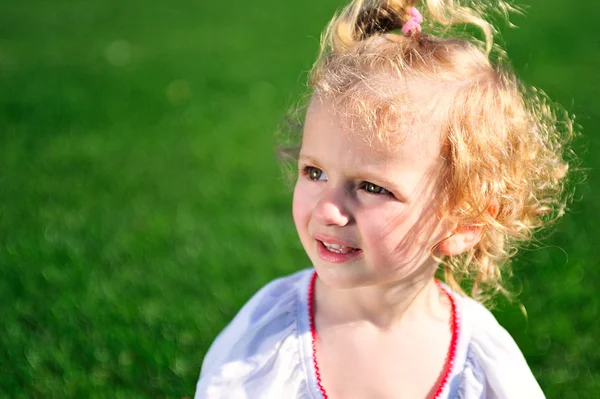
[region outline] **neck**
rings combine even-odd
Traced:
[[[316,298],[321,320],[327,320],[329,325],[342,325],[367,323],[381,330],[388,330],[419,317],[428,316],[445,319],[448,312],[447,298],[438,288],[434,278],[434,271],[423,273],[408,279],[404,279],[391,283],[346,289],[339,289],[326,286],[317,277]]]

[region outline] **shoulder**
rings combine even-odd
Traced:
[[[464,397],[507,398],[545,398],[524,357],[511,335],[500,325],[491,312],[482,305],[470,298],[460,297],[462,323],[464,331],[468,336],[468,344],[462,386],[463,392],[471,392],[470,396],[464,393]]]
[[[305,270],[295,274],[272,281],[258,291],[242,308],[234,318],[215,340],[204,358],[197,388],[197,398],[200,391],[205,393],[202,397],[213,397],[207,393],[217,386],[227,386],[227,392],[235,392],[235,385],[251,378],[252,375],[274,371],[274,363],[291,363],[297,361],[297,328],[298,296],[304,284],[308,282],[313,270]]]

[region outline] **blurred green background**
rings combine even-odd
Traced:
[[[193,396],[201,362],[209,344],[251,294],[270,279],[310,265],[297,240],[290,212],[291,195],[273,155],[274,134],[287,108],[297,100],[317,49],[319,33],[341,2],[336,0],[283,1],[279,0],[230,1],[32,0],[0,4],[0,398],[136,398]],[[598,76],[600,62],[599,5],[591,0],[568,3],[528,0],[527,17],[513,16],[518,29],[504,29],[504,39],[517,72],[529,83],[540,86],[577,116],[585,134],[577,148],[590,177],[577,191],[577,200],[543,249],[521,252],[514,265],[516,287],[521,287],[520,300],[529,312],[526,320],[516,306],[501,306],[495,313],[519,344],[549,398],[597,398],[600,387],[599,313],[600,261],[599,174],[600,158]]]

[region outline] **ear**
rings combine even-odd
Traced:
[[[444,254],[450,256],[461,254],[471,249],[478,244],[482,237],[484,226],[463,226],[461,227],[456,227],[451,235],[439,244],[439,250]],[[499,211],[499,202],[493,198],[488,206],[487,212],[494,218],[496,217]]]
[[[481,238],[483,230],[483,226],[465,226],[458,228],[447,238],[439,244],[439,249],[444,255],[453,256],[466,252],[478,244]]]

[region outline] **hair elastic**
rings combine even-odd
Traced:
[[[404,35],[410,35],[408,34],[416,31],[421,32],[421,24],[423,20],[423,16],[415,7],[411,7],[409,11],[410,16],[408,20],[404,23],[402,27],[402,31]]]

